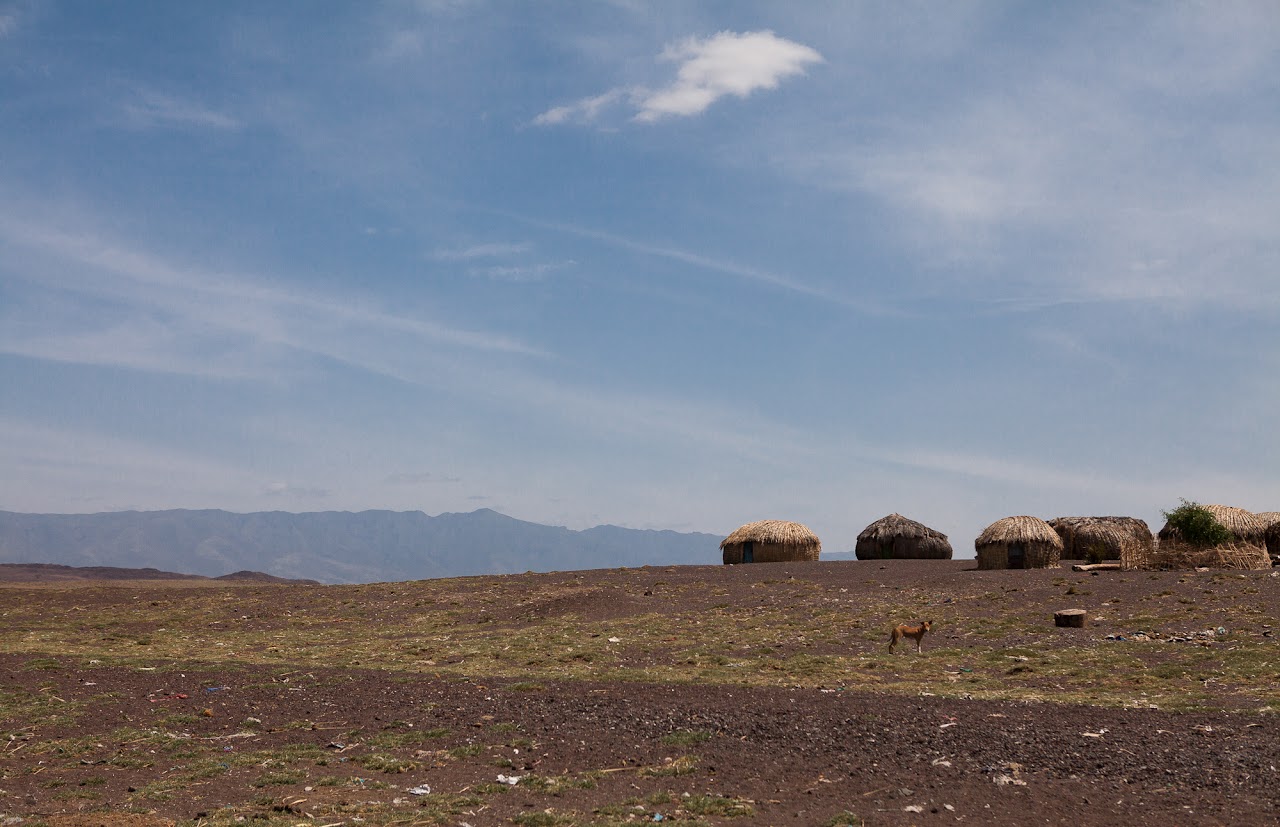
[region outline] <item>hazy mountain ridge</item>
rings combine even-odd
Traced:
[[[523,521],[486,509],[468,513],[447,513],[434,517],[424,513],[383,511],[294,513],[275,511],[242,514],[218,510],[129,511],[92,514],[32,514],[0,511],[0,563],[52,563],[75,566],[106,566],[161,569],[215,577],[239,570],[259,571],[280,577],[337,582],[377,582],[472,575],[674,564],[719,563],[718,535],[630,529],[603,525],[581,531]]]

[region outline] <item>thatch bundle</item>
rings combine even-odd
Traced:
[[[1200,548],[1175,539],[1161,542],[1151,554],[1122,557],[1122,568],[1128,570],[1132,569],[1155,570],[1185,570],[1199,568],[1253,570],[1263,570],[1272,567],[1271,559],[1265,548],[1254,544],[1229,543],[1224,545]]]
[[[1059,517],[1047,522],[1063,541],[1063,558],[1096,562],[1108,560],[1120,560],[1122,548],[1127,545],[1151,549],[1154,545],[1154,537],[1146,522],[1138,518],[1108,516],[1104,517]]]
[[[1047,522],[1033,516],[1014,516],[1000,519],[986,528],[974,542],[979,569],[1033,568],[1058,566],[1064,545],[1059,536]]]
[[[734,531],[720,544],[725,564],[754,562],[818,561],[821,549],[821,541],[810,529],[800,523],[775,520],[764,520],[747,524]]]
[[[858,536],[855,548],[857,560],[885,559],[952,559],[953,550],[947,536],[918,522],[894,513],[871,523]]]

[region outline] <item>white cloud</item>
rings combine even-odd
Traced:
[[[1063,32],[1054,50],[1030,58],[1005,41],[991,44],[985,59],[1002,77],[969,81],[945,101],[904,98],[887,103],[890,108],[866,117],[855,141],[833,133],[823,146],[785,149],[778,157],[817,187],[844,189],[890,207],[900,243],[949,289],[1004,301],[1010,296],[1067,301],[1141,301],[1179,307],[1193,301],[1255,311],[1280,307],[1280,283],[1273,278],[1280,251],[1270,217],[1280,212],[1280,123],[1272,110],[1257,106],[1279,68],[1273,50],[1263,58],[1247,15],[1234,28],[1218,20],[1207,45],[1181,12],[1170,12],[1173,22],[1141,18],[1115,23],[1116,32],[1095,31],[1089,22]],[[1186,65],[1215,65],[1215,74],[1169,82],[1167,74],[1182,76]]]
[[[314,291],[266,286],[260,277],[230,274],[179,263],[89,231],[69,230],[0,213],[0,239],[11,248],[6,270],[14,285],[27,282],[22,306],[7,306],[0,329],[0,351],[38,358],[87,364],[107,364],[140,370],[238,378],[271,376],[298,354],[318,355],[407,381],[418,381],[437,357],[437,369],[459,353],[531,356],[543,353],[506,335],[459,328],[426,318],[384,310],[361,296],[327,296]]]
[[[462,248],[450,249],[438,249],[431,254],[431,258],[441,261],[465,261],[484,258],[498,258],[512,256],[528,252],[532,249],[532,245],[525,243],[487,243]]]
[[[572,121],[594,122],[606,108],[625,101],[636,107],[635,121],[652,122],[668,117],[699,115],[718,100],[729,95],[744,98],[757,91],[777,88],[782,80],[803,73],[809,65],[823,62],[823,57],[811,47],[779,37],[771,31],[740,33],[725,31],[704,39],[689,38],[667,47],[659,56],[659,60],[678,64],[675,81],[656,91],[639,88],[620,87],[545,111],[534,119],[536,125],[554,125]]]
[[[632,93],[622,89],[614,89],[599,95],[588,97],[568,105],[555,107],[541,114],[534,119],[535,125],[554,125],[576,120],[591,122],[596,120],[604,109],[629,97]]]
[[[779,37],[770,31],[746,33],[722,32],[703,40],[690,38],[665,50],[660,59],[680,63],[676,81],[668,87],[643,97],[636,119],[645,123],[670,116],[687,116],[701,113],[717,100],[727,95],[743,98],[758,90],[776,88],[781,80],[802,73],[808,65],[822,62],[822,56],[814,49]]]
[[[480,267],[474,268],[468,271],[470,275],[487,278],[496,281],[519,282],[527,282],[540,281],[549,274],[573,265],[574,261],[559,263],[547,263],[528,265],[515,265]]]
[[[422,32],[411,30],[398,30],[391,33],[387,38],[385,44],[375,53],[375,59],[390,62],[413,59],[418,57],[424,52],[424,36]]]
[[[315,487],[299,486],[284,482],[276,481],[264,487],[263,496],[299,499],[323,499],[329,497],[331,492],[327,489]]]
[[[139,93],[136,99],[124,103],[122,107],[131,125],[140,128],[167,127],[190,127],[223,130],[237,130],[243,125],[236,118],[193,102],[180,99],[173,96],[147,90]]]
[[[18,19],[16,15],[12,13],[0,13],[0,38],[7,37],[16,31],[18,27]]]
[[[506,216],[533,226],[595,240],[637,253],[689,264],[699,269],[722,274],[805,296],[870,315],[898,315],[897,311],[871,298],[852,297],[813,286],[789,276],[758,268],[726,261],[684,250],[638,241],[608,232],[561,223],[553,223],[510,213],[502,213]]]

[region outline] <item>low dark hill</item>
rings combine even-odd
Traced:
[[[216,577],[211,577],[159,570],[154,568],[130,568],[107,566],[91,566],[79,567],[56,564],[28,563],[0,563],[0,583],[52,583],[76,581],[155,581],[196,580],[310,585],[316,585],[319,581],[282,578],[260,572],[242,571]]]
[[[387,511],[292,513],[283,512],[235,513],[218,510],[181,510],[58,515],[0,512],[0,563],[54,563],[80,567],[114,567],[184,572],[211,577],[247,570],[290,579],[314,579],[323,582],[383,582],[474,575],[719,562],[718,535],[625,529],[609,525],[578,531],[517,520],[486,508],[466,514],[448,513],[433,517],[420,512]]]

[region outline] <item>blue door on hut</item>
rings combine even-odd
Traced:
[[[754,554],[754,543],[751,541],[747,541],[743,543],[742,552],[742,563],[750,563],[754,562],[753,558]]]

